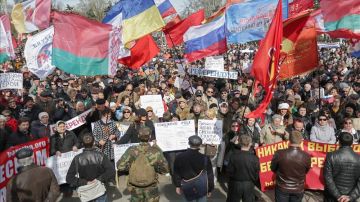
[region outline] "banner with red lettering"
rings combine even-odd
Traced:
[[[326,153],[334,151],[338,149],[339,145],[319,143],[314,142],[304,141],[301,146],[303,151],[307,152],[311,157],[311,168],[306,176],[305,187],[306,189],[319,190],[324,190],[323,168],[325,161]],[[275,184],[276,175],[271,171],[271,161],[274,154],[277,150],[285,149],[288,148],[289,142],[285,141],[277,143],[260,147],[256,149],[256,154],[259,158],[260,162],[260,178],[261,190],[264,191],[269,190],[274,188]],[[356,144],[352,146],[354,151],[357,153],[360,153],[360,144]]]
[[[8,182],[11,178],[17,174],[17,170],[18,166],[16,158],[15,153],[22,148],[27,147],[33,149],[34,155],[34,162],[38,165],[45,166],[46,161],[49,156],[50,146],[49,142],[49,138],[45,137],[40,139],[23,144],[12,147],[6,150],[0,154],[0,201],[6,201],[6,186]]]
[[[86,123],[86,118],[88,114],[93,110],[91,109],[89,109],[81,114],[65,122],[65,126],[66,130],[70,131],[75,129]],[[53,134],[55,133],[56,124],[52,124],[51,126],[50,124],[50,133]]]

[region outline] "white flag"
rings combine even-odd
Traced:
[[[41,79],[45,78],[54,71],[55,67],[52,64],[52,46],[54,31],[54,27],[52,26],[31,37],[29,37],[25,45],[24,54],[26,61],[27,66],[30,72],[31,72],[37,76]]]

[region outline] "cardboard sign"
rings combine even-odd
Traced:
[[[198,120],[198,136],[202,138],[203,144],[220,144],[223,134],[222,135],[223,121],[221,120]]]
[[[23,74],[19,73],[3,73],[1,74],[0,75],[0,90],[7,89],[23,89]]]

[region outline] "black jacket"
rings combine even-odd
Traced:
[[[359,182],[360,174],[360,155],[356,154],[349,145],[341,148],[336,151],[327,154],[324,166],[325,193],[325,201],[336,201],[342,195],[349,195],[352,201],[360,197],[360,180]]]
[[[33,135],[29,133],[27,134],[25,134],[19,131],[16,132],[11,134],[10,134],[7,139],[6,148],[8,148],[12,146],[16,146],[17,145],[26,143],[37,139],[36,136]]]
[[[38,120],[31,122],[31,134],[32,134],[37,138],[50,137],[50,124],[49,124],[46,126],[43,124]]]
[[[78,149],[80,146],[79,141],[76,135],[71,131],[65,131],[63,138],[62,139],[60,135],[57,131],[53,136],[50,137],[50,156],[55,155],[56,152],[59,151],[62,153],[72,151],[73,146],[76,146]]]
[[[81,186],[86,185],[88,181],[92,181],[96,179],[104,183],[106,183],[114,179],[115,179],[115,170],[114,166],[110,161],[103,153],[99,152],[94,148],[84,148],[83,152],[74,157],[73,161],[72,161],[67,174],[66,179],[67,183],[74,187],[78,187]],[[79,177],[76,177],[77,173],[79,174]]]
[[[240,128],[240,133],[239,131],[240,136],[242,135],[246,135],[251,137],[252,139],[253,144],[258,143],[256,144],[260,144],[260,132],[257,127],[254,126],[254,130],[252,132],[251,129],[246,125],[245,125]]]
[[[4,151],[6,148],[6,147],[8,136],[10,136],[11,132],[11,129],[7,127],[6,127],[2,129],[0,129],[0,152]]]
[[[141,127],[142,126],[138,123],[134,122],[129,127],[126,133],[121,138],[118,142],[117,140],[117,144],[138,143],[140,142],[139,137],[138,139],[139,130]],[[155,140],[155,130],[153,122],[149,120],[148,119],[145,123],[145,126],[150,128],[152,132],[151,135],[150,140]]]
[[[174,182],[176,187],[181,187],[181,180],[183,179],[187,180],[196,177],[201,171],[205,169],[205,158],[207,158],[207,163],[206,161],[207,166],[206,169],[208,177],[208,192],[211,192],[214,188],[214,176],[210,159],[206,156],[202,154],[197,150],[192,149],[188,149],[188,150],[176,156],[174,164]]]
[[[260,165],[258,157],[249,151],[244,151],[237,149],[235,149],[233,153],[230,155],[229,162],[227,169],[227,173],[229,174],[230,181],[248,181],[253,183],[256,184],[258,179],[260,167]]]

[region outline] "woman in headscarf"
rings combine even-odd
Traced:
[[[64,121],[58,121],[56,124],[56,131],[54,135],[50,137],[50,154],[51,156],[56,154],[58,156],[62,155],[61,154],[61,153],[65,153],[71,151],[72,151],[76,152],[80,146],[80,144],[78,139],[74,132],[66,130]]]

